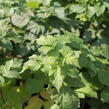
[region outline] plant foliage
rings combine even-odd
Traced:
[[[0,0],[0,109],[65,109],[83,109],[86,103],[90,106],[90,109],[109,109],[109,35],[109,30],[108,32],[109,24],[109,0]]]

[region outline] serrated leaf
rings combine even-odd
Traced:
[[[77,89],[75,90],[79,93],[82,93],[89,97],[96,98],[97,98],[97,93],[98,92],[94,91],[98,89],[98,87],[96,83],[93,83],[93,79],[92,81],[90,77],[87,73],[82,73],[84,74],[80,74],[81,80],[84,85],[83,87]]]
[[[55,40],[56,39],[52,37],[54,36],[41,36],[40,38],[36,40],[38,45],[39,45],[52,46],[55,42],[56,44]]]
[[[5,65],[2,65],[1,67],[2,71],[2,75],[8,78],[15,78],[19,76],[21,68],[22,60],[23,59],[17,59],[16,58],[6,61]]]
[[[42,65],[35,60],[30,60],[28,61],[24,64],[22,71],[21,72],[21,73],[28,69],[31,69],[33,71],[37,71],[41,66]]]
[[[29,59],[28,61],[24,63],[22,70],[20,73],[23,73],[25,70],[30,69],[32,71],[37,71],[41,66],[40,58],[42,57],[35,55],[34,55],[30,57],[30,61]]]
[[[70,90],[68,89],[67,88],[67,87],[63,89],[61,93],[61,100],[62,100],[60,105],[61,109],[78,109],[79,107],[79,100],[76,94]]]
[[[39,52],[45,53],[43,54],[46,54],[51,50],[54,48],[50,46],[43,46],[38,49],[39,51]]]
[[[54,78],[56,79],[53,80],[53,84],[58,91],[59,93],[61,86],[62,88],[63,81],[63,77],[61,73],[61,70],[58,66],[56,73],[55,71]]]
[[[63,100],[61,105],[61,109],[78,109],[78,99],[75,95],[71,95],[67,93],[64,95],[63,94],[63,99],[61,100]]]

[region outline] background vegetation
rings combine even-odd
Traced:
[[[109,29],[109,0],[0,0],[0,109],[86,109],[109,109]]]

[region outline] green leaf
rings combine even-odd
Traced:
[[[58,42],[55,41],[55,38],[52,36],[41,36],[40,38],[36,40],[38,45],[53,46],[51,45],[53,45]]]
[[[30,98],[28,102],[28,105],[23,109],[41,109],[41,108],[43,105],[43,100],[41,99],[37,96],[34,96]]]
[[[39,93],[43,88],[44,86],[44,81],[41,79],[28,79],[27,81],[26,79],[26,84],[25,88],[29,94]]]
[[[11,85],[11,88],[4,87],[3,90],[3,96],[7,103],[10,109],[21,109],[24,102],[25,104],[26,101],[29,97],[29,95],[24,88],[24,86],[16,87],[12,87]]]
[[[89,69],[89,73],[91,76],[92,77],[96,76],[97,72],[96,71],[96,67],[94,62],[95,58],[91,55],[85,54],[86,55],[81,54],[79,58],[79,63],[81,68],[82,67]],[[92,59],[89,59],[90,58]]]
[[[107,109],[109,106],[109,104],[103,103],[101,101],[94,99],[92,99],[88,101],[88,103],[91,107],[91,109]]]
[[[109,89],[104,89],[101,93],[101,100],[104,102],[109,103]]]
[[[84,74],[80,74],[81,80],[84,85],[83,87],[76,89],[77,94],[78,93],[82,93],[89,97],[96,98],[97,98],[97,94],[96,89],[97,91],[98,87],[97,83],[93,82],[93,78],[92,80],[89,75],[86,73],[82,73]]]
[[[66,85],[67,83],[69,87],[77,87],[75,88],[79,87],[77,88],[82,87],[84,86],[80,79],[78,78],[72,78],[68,76],[68,77],[65,78]]]
[[[72,12],[79,13],[83,13],[85,9],[84,6],[77,4],[73,4],[73,6],[72,4],[70,8],[71,14]]]
[[[109,88],[109,77],[108,79],[109,75],[109,72],[108,71],[104,71],[102,70],[98,72],[98,78],[100,82],[104,85],[108,86]]]
[[[27,47],[21,47],[17,46],[15,50],[15,54],[18,55],[22,56],[23,57],[28,55],[30,51],[29,50]]]
[[[62,100],[61,109],[78,109],[79,105],[78,103],[78,99],[76,95],[75,94],[71,94],[67,92],[64,92],[62,98]]]
[[[50,46],[43,46],[38,49],[39,51],[39,52],[45,53],[43,54],[46,54],[51,50],[54,48]]]
[[[99,16],[103,14],[105,10],[105,5],[103,4],[98,3],[94,6],[96,13],[96,15]]]
[[[19,73],[23,73],[25,70],[30,69],[32,71],[37,71],[41,66],[41,59],[40,61],[41,57],[40,56],[34,55],[33,56],[32,55],[28,61],[24,63],[22,71]]]
[[[63,81],[63,77],[61,73],[61,70],[58,66],[56,73],[55,71],[54,78],[56,79],[53,80],[53,84],[58,91],[59,93],[60,91],[61,86],[62,88]]]
[[[37,71],[41,66],[42,65],[35,60],[30,60],[25,63],[21,72],[23,72],[28,69],[31,69],[33,71]]]
[[[94,7],[90,6],[89,5],[87,12],[88,10],[87,14],[88,18],[90,18],[95,14],[95,10]]]
[[[43,0],[43,4],[46,5],[48,5],[49,6],[52,0]]]
[[[16,58],[6,61],[5,65],[2,65],[1,67],[2,75],[8,78],[15,78],[19,76],[21,68],[22,60],[23,59],[17,59]]]
[[[77,96],[72,90],[67,87],[63,87],[60,94],[57,95],[57,98],[55,95],[56,98],[53,100],[57,101],[55,102],[59,104],[60,108],[61,109],[78,109],[79,107],[79,100]]]
[[[8,40],[2,40],[2,43],[0,45],[4,48],[11,51],[12,49],[13,51],[13,48],[12,43]]]
[[[65,60],[67,64],[71,64],[79,68],[80,67],[79,64],[78,60],[79,56],[78,57],[79,53],[77,53],[79,52],[75,53],[75,55],[71,54],[66,54],[65,59]],[[67,51],[67,50],[66,49],[66,51]]]
[[[39,4],[36,0],[36,2],[34,1],[32,2],[27,2],[25,5],[25,6],[33,8],[39,8],[40,2]]]
[[[77,93],[82,93],[89,97],[96,98],[97,98],[97,94],[96,91],[95,91],[91,88],[88,86],[81,88],[76,90]]]
[[[5,83],[5,79],[1,76],[0,77],[0,86],[1,86]]]
[[[74,37],[71,37],[71,41],[70,46],[74,49],[79,49],[83,47],[83,40],[80,38],[76,36],[72,36]]]
[[[81,92],[75,91],[76,95],[77,93],[78,98],[83,99],[85,99],[85,94]]]
[[[60,109],[60,107],[56,104],[55,104],[49,109]]]
[[[0,98],[0,109],[4,109],[4,103],[1,97]]]
[[[21,13],[21,15],[15,14],[12,16],[12,21],[13,25],[14,25],[21,28],[25,26],[26,26],[29,21],[29,19],[30,19],[28,15],[24,13]]]
[[[79,58],[79,63],[81,67],[87,67],[88,63],[89,63],[89,59],[85,56],[82,54],[81,54]]]
[[[65,14],[64,9],[63,7],[56,7],[55,10],[55,15],[59,18],[64,19],[65,18]]]

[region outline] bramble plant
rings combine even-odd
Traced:
[[[109,35],[109,30],[108,32],[109,24],[109,0],[4,0],[0,0],[0,109],[86,109],[109,109]]]

